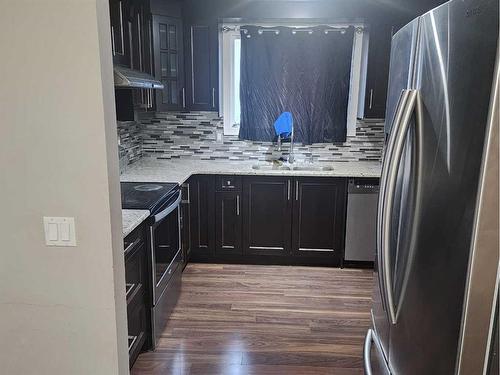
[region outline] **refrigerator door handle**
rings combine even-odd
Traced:
[[[365,339],[364,345],[363,356],[364,367],[365,375],[373,375],[372,367],[371,362],[371,352],[372,342],[374,343],[380,359],[383,363],[383,369],[381,369],[384,375],[390,375],[390,371],[384,357],[381,344],[377,336],[376,332],[372,329],[368,329]],[[376,372],[379,373],[379,371]]]
[[[387,189],[384,193],[384,208],[382,218],[381,238],[383,278],[384,289],[386,293],[389,320],[392,324],[396,324],[397,318],[392,286],[393,282],[392,278],[390,253],[389,249],[390,243],[390,229],[391,231],[390,221],[392,213],[396,184],[398,169],[403,153],[406,138],[413,113],[419,113],[415,111],[419,97],[418,90],[403,90],[408,92],[408,97],[403,109],[397,125],[397,132],[395,136],[391,159],[387,169],[387,180],[386,185]]]
[[[392,119],[391,129],[393,129],[389,138],[385,154],[382,170],[380,184],[377,219],[377,225],[376,229],[377,237],[377,261],[380,267],[378,280],[382,299],[382,305],[385,311],[387,310],[385,299],[385,294],[383,288],[383,284],[380,279],[385,271],[383,268],[382,255],[383,251],[382,249],[383,245],[382,238],[383,215],[385,198],[385,193],[387,185],[387,175],[392,156],[395,140],[397,138],[398,130],[397,124],[400,122],[402,114],[408,100],[409,94],[409,90],[402,90],[398,102],[393,120]]]

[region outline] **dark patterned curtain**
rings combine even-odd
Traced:
[[[346,138],[347,111],[354,28],[335,29],[324,26],[307,28],[271,27],[243,26],[241,30],[241,68],[240,89],[241,111],[240,138],[257,141],[270,141],[276,138],[272,124],[283,111],[291,112],[294,119],[294,134],[297,141],[309,144],[323,142],[344,142]]]

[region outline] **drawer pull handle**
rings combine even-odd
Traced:
[[[136,284],[134,283],[126,283],[126,297],[127,299],[129,295],[134,289]]]
[[[190,187],[189,183],[185,183],[181,185],[183,186],[182,187],[186,188],[187,194],[187,199],[183,199],[181,202],[181,203],[186,204],[190,204]],[[185,198],[184,196],[183,198]]]
[[[128,336],[128,339],[129,341],[132,340],[129,344],[128,349],[129,353],[131,349],[134,345],[137,340],[138,336]]]
[[[131,243],[125,248],[124,253],[127,254],[127,253],[141,242],[141,238],[139,237]]]

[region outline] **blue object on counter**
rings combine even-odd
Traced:
[[[291,113],[289,112],[283,112],[277,119],[274,124],[275,131],[277,136],[282,138],[286,138],[290,137],[292,132],[293,126],[293,118]]]

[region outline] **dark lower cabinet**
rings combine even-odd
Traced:
[[[138,356],[142,351],[147,338],[147,312],[145,304],[141,303],[132,303],[127,306],[128,339],[129,355],[129,366],[131,369]],[[137,298],[143,297],[145,291],[142,289]]]
[[[245,177],[243,184],[243,254],[287,256],[291,251],[291,241],[292,203],[291,199],[292,189],[292,182],[291,178],[272,177],[257,177]]]
[[[144,225],[141,225],[125,238],[124,243],[126,293],[129,348],[129,365],[132,367],[139,354],[143,351],[151,347],[151,321],[150,308],[151,302],[150,297],[151,291],[147,249]]]
[[[185,182],[187,183],[182,184],[182,190],[181,213],[181,245],[183,253],[183,257],[184,261],[183,267],[185,267],[190,260],[191,252],[191,236],[190,213],[190,207],[191,197],[190,190],[191,188],[189,182]]]
[[[259,176],[194,176],[188,181],[189,187],[191,257],[192,261],[253,263],[266,264],[293,264],[339,266],[343,255],[345,231],[346,199],[347,178]]]
[[[214,253],[215,242],[214,239],[215,228],[214,207],[215,200],[214,187],[214,176],[194,176],[188,180],[190,192],[190,221],[191,243],[191,259],[200,261],[211,259]]]
[[[241,241],[242,238],[241,233],[242,224],[241,215],[241,192],[216,192],[215,201],[215,254],[224,256],[230,254],[242,254]]]
[[[343,245],[344,245],[346,197],[346,178],[296,178],[294,189],[292,232],[293,253],[297,256],[306,257],[328,257],[332,263],[339,263],[342,257]]]

